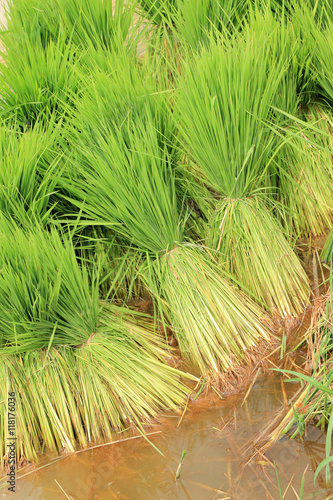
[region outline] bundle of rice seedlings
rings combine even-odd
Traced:
[[[241,282],[246,278],[249,291],[269,308],[278,311],[280,315],[297,314],[303,309],[309,298],[309,285],[308,280],[283,232],[282,226],[274,217],[274,190],[278,180],[274,159],[282,143],[264,122],[274,118],[273,107],[288,65],[288,59],[281,57],[276,49],[273,36],[250,28],[242,37],[238,36],[229,42],[211,41],[209,48],[202,50],[199,57],[189,57],[180,82],[180,95],[177,103],[178,115],[186,149],[196,165],[197,175],[203,178],[208,188],[215,193],[215,209],[209,221],[208,245],[218,251],[218,257],[223,267]]]
[[[139,0],[139,4],[141,8],[141,12],[139,12],[142,16],[149,19],[155,24],[160,25],[164,23],[167,25],[171,26],[173,22],[174,17],[177,11],[178,0]]]
[[[60,139],[59,134],[59,126],[55,125],[54,116],[46,126],[37,122],[33,128],[22,132],[18,126],[4,123],[0,131],[0,210],[4,213],[16,217],[18,222],[23,222],[25,217],[30,218],[34,217],[43,223],[47,223],[53,207],[53,202],[51,198],[61,174],[61,153],[58,149]]]
[[[66,41],[71,40],[77,47],[82,46],[87,48],[87,43],[102,44],[105,49],[112,49],[114,43],[120,42],[124,43],[129,34],[130,28],[133,22],[133,7],[122,0],[70,0],[32,0],[27,3],[23,0],[9,0],[7,10],[7,29],[3,33],[7,45],[12,49],[24,48],[26,34],[30,42],[41,41],[41,45],[45,50],[51,41],[56,42],[60,36]]]
[[[145,316],[99,299],[99,276],[97,268],[93,280],[85,268],[78,264],[72,242],[66,237],[61,238],[55,230],[45,231],[37,226],[23,230],[13,223],[1,218],[0,258],[1,265],[0,288],[0,339],[2,387],[1,422],[5,422],[7,393],[14,391],[17,399],[17,431],[21,456],[35,460],[42,441],[53,450],[64,447],[68,450],[110,436],[112,429],[119,429],[130,422],[138,426],[156,416],[158,409],[174,409],[183,403],[188,391],[179,380],[181,373],[167,364],[165,359],[173,357],[162,338],[155,334],[154,323]],[[8,425],[2,425],[0,438],[1,458],[5,456]],[[194,378],[183,373],[186,378]]]
[[[218,250],[218,258],[225,268],[256,297],[260,298],[262,302],[276,314],[289,315],[297,315],[308,301],[309,291],[301,262],[296,257],[281,225],[277,219],[272,216],[273,204],[269,205],[267,200],[258,196],[250,196],[246,198],[231,200],[227,198],[223,200],[218,204],[211,222],[209,238],[209,244]]]
[[[208,42],[210,33],[216,34],[235,30],[240,28],[245,14],[249,6],[249,2],[228,0],[222,2],[219,0],[173,0],[165,1],[139,0],[141,16],[146,17],[154,24],[160,26],[166,26],[174,35],[176,39],[187,44],[195,49]]]
[[[279,154],[281,167],[279,173],[279,197],[285,209],[284,220],[287,228],[294,231],[297,236],[322,235],[332,223],[333,213],[333,169],[331,153],[332,149],[332,119],[329,112],[311,105],[306,113],[305,121],[298,120],[285,131],[288,141]]]
[[[305,3],[295,1],[293,5],[293,22],[302,40],[305,45],[312,45],[314,49],[314,58],[310,65],[313,80],[316,84],[316,93],[326,101],[332,104],[333,89],[332,80],[332,61],[330,55],[333,45],[333,9],[330,1],[319,2],[314,2],[310,0]]]
[[[44,50],[41,38],[30,40],[28,34],[22,33],[23,47],[19,48],[14,44],[3,56],[6,64],[2,66],[0,77],[1,109],[2,116],[10,118],[23,128],[30,127],[39,120],[47,124],[53,115],[57,114],[59,118],[63,116],[65,108],[71,101],[72,95],[78,91],[79,78],[78,76],[79,58],[76,53],[75,46],[70,43],[62,35],[54,41],[50,41]]]
[[[63,186],[70,195],[73,207],[80,211],[87,225],[94,224],[110,228],[125,241],[130,242],[147,255],[147,272],[143,274],[149,290],[155,294],[162,311],[169,317],[182,353],[209,380],[218,383],[221,372],[233,366],[244,357],[244,349],[258,341],[259,337],[268,338],[268,331],[261,321],[265,315],[260,308],[231,285],[202,249],[186,244],[184,230],[186,216],[176,195],[174,163],[178,156],[171,144],[173,127],[164,92],[135,96],[129,101],[126,91],[120,95],[118,84],[109,77],[109,83],[96,91],[97,80],[78,105],[75,125],[78,131],[73,142],[77,143],[77,151]]]
[[[103,312],[95,335],[82,344],[71,348],[61,346],[14,355],[2,355],[0,369],[2,380],[1,391],[0,420],[3,424],[0,433],[0,461],[6,463],[8,429],[6,404],[8,393],[14,392],[16,399],[16,433],[18,440],[18,459],[24,458],[30,461],[36,461],[41,450],[45,448],[55,451],[64,449],[70,452],[89,443],[113,438],[113,432],[122,429],[129,424],[139,427],[157,417],[161,410],[177,410],[184,402],[189,391],[180,381],[180,377],[192,378],[165,363],[166,355],[163,344],[153,332],[149,332],[149,325],[140,325],[132,312],[112,309]]]
[[[103,300],[109,300],[110,297],[118,303],[128,303],[132,301],[143,299],[145,295],[145,288],[139,276],[139,271],[142,264],[142,255],[137,249],[124,246],[123,242],[120,243],[114,233],[103,228],[92,226],[80,230],[78,234],[73,235],[74,244],[77,257],[93,276],[93,269],[99,268],[99,293]]]
[[[241,27],[243,19],[249,5],[249,3],[241,0],[228,0],[222,2],[218,0],[210,1],[190,0],[178,0],[177,5],[177,13],[174,17],[174,23],[177,36],[195,49],[202,44],[209,43],[210,33],[216,35],[223,32],[233,31]]]

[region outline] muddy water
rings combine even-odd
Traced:
[[[179,427],[180,415],[164,416],[161,422],[150,428],[148,432],[164,431],[149,438],[165,456],[160,455],[151,445],[142,438],[127,441],[74,455],[57,462],[47,459],[42,464],[49,465],[38,471],[26,468],[21,474],[33,471],[30,475],[17,480],[17,491],[15,495],[0,489],[0,499],[14,498],[18,500],[53,500],[69,498],[80,500],[106,499],[131,500],[208,500],[227,499],[243,500],[280,499],[275,472],[265,459],[254,461],[244,468],[244,451],[251,443],[256,433],[273,418],[276,411],[283,404],[279,376],[257,382],[243,405],[244,393],[240,396],[223,401],[217,400],[208,402],[197,400],[187,410]],[[305,492],[303,499],[316,499],[333,498],[333,492],[328,492],[319,484],[313,485],[314,470],[325,455],[325,434],[313,427],[309,427],[306,439],[302,442],[285,438],[267,452],[266,458],[276,464],[283,492],[291,481],[284,498],[288,500],[296,499],[293,489],[299,493],[303,472],[308,467],[305,477]],[[179,480],[175,481],[175,474],[183,450],[187,451]],[[295,384],[285,384],[291,395],[295,390]]]

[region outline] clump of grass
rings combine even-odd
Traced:
[[[73,94],[78,93],[81,72],[88,71],[93,59],[100,60],[102,65],[109,52],[124,51],[130,52],[136,45],[136,30],[131,27],[133,23],[133,6],[125,5],[123,0],[117,1],[114,6],[112,0],[99,1],[77,0],[49,0],[45,2],[34,0],[28,5],[20,0],[9,3],[8,16],[8,29],[1,31],[4,47],[3,57],[5,62],[0,78],[0,86],[2,98],[2,115],[13,117],[23,126],[30,125],[38,119],[47,122],[52,114],[62,115],[64,110],[71,105]]]
[[[326,228],[331,226],[333,212],[332,191],[333,170],[331,157],[332,143],[332,119],[328,111],[311,106],[305,117],[305,121],[298,120],[287,129],[286,134],[289,138],[284,148],[280,152],[281,157],[279,179],[279,196],[282,204],[285,208],[284,221],[286,229],[293,230],[297,236],[321,235],[325,233]]]
[[[267,200],[255,196],[237,200],[224,199],[217,206],[209,234],[208,245],[217,249],[219,253],[218,258],[227,272],[237,277],[238,281],[273,312],[284,315],[297,315],[309,300],[309,291],[301,263],[296,257],[293,250],[280,224],[272,215]],[[284,274],[281,270],[290,262]],[[271,258],[267,260],[269,254]]]
[[[203,49],[199,57],[189,58],[180,83],[181,90],[177,107],[185,146],[197,167],[193,174],[203,179],[210,190],[215,193],[214,210],[209,221],[209,246],[220,252],[218,257],[222,265],[233,272],[239,282],[245,279],[248,287],[269,309],[273,305],[281,315],[299,313],[310,297],[308,280],[284,234],[282,227],[274,217],[274,190],[277,183],[277,173],[274,159],[281,145],[275,134],[265,125],[265,121],[273,119],[273,110],[288,64],[288,57],[280,57],[271,34],[258,32],[250,28],[244,35],[235,37],[230,41],[211,41],[209,48]],[[270,236],[274,230],[274,239]]]
[[[46,125],[53,115],[57,114],[59,119],[63,116],[66,105],[71,102],[72,95],[78,91],[79,81],[78,72],[79,60],[76,48],[61,36],[54,41],[50,41],[45,49],[42,45],[42,40],[36,36],[36,40],[30,40],[27,34],[22,33],[23,47],[19,50],[15,45],[3,55],[5,62],[1,69],[0,82],[2,101],[2,116],[8,117],[24,128],[32,126],[38,121],[43,121]]]
[[[8,222],[1,217],[0,256],[2,270],[0,284],[0,298],[2,314],[0,322],[1,352],[7,354],[32,351],[52,345],[78,345],[85,341],[96,329],[99,307],[96,277],[91,287],[87,271],[78,265],[72,242],[67,238],[61,239],[55,228],[46,233],[41,227],[26,232],[13,223]]]
[[[164,363],[165,352],[162,344],[158,345],[156,335],[148,331],[146,326],[139,326],[129,312],[119,311],[118,317],[113,309],[106,309],[101,317],[101,324],[97,333],[89,342],[75,348],[53,347],[47,350],[36,350],[18,355],[3,355],[0,368],[3,383],[1,387],[2,399],[0,410],[2,426],[0,436],[0,457],[2,465],[6,463],[7,423],[6,399],[8,392],[15,392],[17,405],[16,412],[17,424],[16,433],[18,440],[18,459],[24,458],[29,461],[36,461],[41,450],[45,448],[55,451],[63,448],[70,452],[89,443],[112,438],[112,433],[131,424],[140,427],[155,417],[161,409],[176,409],[184,403],[188,390],[180,381],[180,376],[187,376]]]
[[[6,46],[12,50],[19,48],[23,49],[26,42],[26,37],[32,42],[40,41],[42,48],[46,49],[51,42],[56,42],[61,36],[66,43],[70,40],[77,47],[83,47],[87,48],[90,43],[103,45],[104,49],[112,49],[114,44],[124,43],[129,33],[133,20],[133,6],[125,5],[124,0],[107,0],[103,1],[95,0],[49,0],[45,1],[33,0],[27,3],[23,0],[9,0],[7,11],[7,29],[3,31]]]
[[[0,131],[0,209],[3,213],[13,216],[20,223],[27,217],[28,219],[34,217],[42,223],[46,224],[49,220],[50,214],[53,208],[52,196],[61,175],[61,151],[58,147],[60,139],[59,132],[59,126],[56,126],[54,116],[46,126],[37,122],[32,129],[23,131],[15,124],[3,124]]]
[[[150,293],[154,296],[168,321],[173,327],[181,352],[208,382],[219,385],[221,376],[225,371],[234,369],[246,361],[245,352],[256,345],[261,337],[269,341],[269,333],[265,324],[268,319],[262,309],[244,293],[239,292],[236,287],[205,252],[203,248],[193,245],[183,244],[174,247],[163,256],[153,262],[148,262],[147,287]]]
[[[88,442],[111,436],[111,430],[122,428],[128,421],[138,426],[155,416],[159,408],[176,408],[183,403],[188,391],[179,380],[181,373],[166,364],[166,356],[173,356],[161,337],[155,334],[153,322],[143,315],[99,298],[99,272],[96,268],[94,276],[78,264],[72,242],[65,236],[61,237],[56,230],[45,231],[41,228],[32,226],[24,230],[12,222],[1,219],[0,258],[2,272],[0,278],[0,306],[2,313],[0,323],[1,372],[3,397],[0,409],[2,423],[7,415],[5,404],[7,392],[15,391],[17,399],[17,430],[20,454],[29,460],[35,460],[42,441],[52,449],[64,448],[73,451],[76,445],[85,446]],[[2,425],[0,437],[1,462],[6,458],[6,425]]]

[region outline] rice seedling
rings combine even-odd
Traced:
[[[290,126],[286,134],[289,138],[287,143],[280,152],[279,195],[282,204],[285,208],[284,220],[287,229],[294,229],[296,236],[320,235],[325,233],[326,228],[331,226],[333,213],[332,191],[333,187],[333,171],[331,155],[332,147],[332,119],[329,113],[312,106],[308,110],[304,122],[299,121]]]
[[[99,297],[99,272],[96,267],[93,279],[85,268],[78,264],[72,242],[66,237],[61,237],[55,229],[47,232],[38,227],[21,229],[11,221],[1,218],[0,258],[2,271],[0,282],[0,342],[3,401],[0,408],[1,422],[5,421],[6,410],[5,405],[7,391],[14,391],[17,398],[17,427],[20,455],[29,460],[35,460],[42,441],[52,449],[64,448],[73,451],[77,444],[85,446],[88,442],[111,436],[111,430],[119,429],[129,422],[138,426],[155,416],[160,408],[175,408],[182,404],[188,391],[179,380],[181,373],[166,364],[166,347],[162,339],[154,333],[154,324],[146,316],[115,305]],[[5,457],[8,425],[2,425],[0,433],[1,462]],[[173,356],[168,347],[168,357]],[[183,373],[183,377],[194,378]]]
[[[24,40],[23,46],[19,51],[15,46],[4,54],[5,63],[2,67],[0,76],[1,108],[2,117],[8,117],[23,128],[33,126],[37,120],[43,121],[46,125],[53,115],[57,114],[60,119],[63,115],[66,104],[71,103],[72,94],[77,93],[79,83],[77,70],[79,65],[79,60],[75,47],[61,36],[55,41],[50,41],[44,51],[41,39],[32,40],[23,32],[21,36]]]
[[[59,142],[59,126],[56,126],[54,116],[46,127],[38,122],[32,129],[22,132],[18,126],[4,123],[0,131],[0,210],[6,214],[16,218],[18,223],[22,223],[25,218],[35,218],[46,224],[49,219],[50,213],[54,207],[51,198],[61,174],[61,153],[56,150]]]
[[[75,348],[53,347],[47,350],[36,350],[18,355],[2,355],[0,368],[3,383],[1,389],[3,400],[0,407],[1,421],[0,446],[1,464],[6,462],[7,431],[5,402],[8,392],[15,391],[17,404],[16,415],[17,420],[18,458],[36,461],[43,446],[54,451],[64,449],[69,452],[93,442],[113,438],[113,432],[131,424],[140,427],[154,418],[161,409],[176,409],[184,403],[188,390],[180,381],[180,376],[189,377],[164,362],[165,353],[162,344],[147,327],[138,325],[133,313],[125,312],[118,308],[118,317],[113,309],[104,311],[95,337]]]
[[[218,382],[221,371],[233,366],[243,357],[243,349],[254,344],[259,337],[269,338],[267,330],[261,321],[264,315],[261,309],[230,285],[206,253],[200,248],[185,244],[184,228],[187,216],[186,210],[176,194],[175,165],[180,153],[173,145],[175,127],[169,112],[166,92],[154,92],[135,95],[138,89],[124,87],[120,93],[118,81],[121,77],[121,67],[115,73],[115,81],[111,78],[100,87],[96,90],[100,77],[95,77],[86,96],[77,104],[78,110],[75,121],[78,132],[74,137],[77,149],[64,184],[73,207],[82,213],[80,224],[97,225],[112,229],[119,238],[134,245],[148,256],[146,270],[142,272],[148,290],[154,294],[163,314],[169,317],[183,354],[209,379]]]
[[[122,303],[131,301],[136,298],[145,296],[145,289],[139,277],[139,271],[142,264],[142,255],[134,248],[123,246],[112,232],[95,226],[85,228],[78,233],[73,235],[75,250],[77,257],[93,276],[93,270],[97,267],[99,270],[99,293],[103,300],[108,300],[111,296],[114,301]]]
[[[57,41],[61,35],[65,42],[69,40],[78,47],[87,47],[87,43],[100,44],[106,49],[111,50],[114,44],[124,43],[129,34],[130,28],[133,22],[133,7],[122,0],[107,0],[103,1],[95,0],[48,0],[44,1],[34,0],[28,3],[21,0],[9,0],[7,11],[7,23],[8,27],[3,33],[7,45],[12,49],[24,48],[26,37],[32,42],[40,41],[42,48],[47,49],[49,43]]]
[[[262,302],[275,313],[279,313],[283,315],[297,315],[308,301],[309,297],[309,292],[304,272],[301,263],[294,253],[292,247],[286,238],[283,230],[277,219],[273,217],[267,201],[257,196],[232,200],[226,199],[220,202],[215,212],[209,235],[209,244],[217,249],[219,253],[219,259],[223,266],[242,283],[244,287],[251,291],[254,297],[259,297]]]
[[[275,104],[288,63],[288,58],[280,57],[271,34],[258,32],[249,28],[248,32],[240,38],[236,37],[231,41],[211,41],[209,48],[203,49],[199,57],[188,58],[180,84],[180,93],[177,106],[184,145],[195,164],[194,174],[202,178],[210,190],[216,194],[215,208],[209,221],[208,245],[219,252],[218,257],[227,272],[233,273],[239,282],[247,280],[246,284],[251,293],[268,307],[278,311],[282,315],[299,313],[308,301],[309,295],[308,280],[284,234],[283,229],[272,213],[279,207],[274,206],[274,189],[277,182],[277,171],[274,163],[275,157],[282,143],[265,123],[269,119],[273,119],[272,108]],[[274,231],[274,239],[270,236]]]
[[[209,44],[210,34],[218,35],[218,33],[227,33],[240,27],[250,2],[228,0],[223,2],[219,0],[208,1],[192,0],[178,0],[177,5],[177,14],[174,15],[174,24],[176,36],[195,49],[202,44]]]

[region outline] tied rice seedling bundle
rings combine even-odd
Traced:
[[[58,149],[60,139],[58,127],[53,117],[46,126],[37,122],[31,130],[21,131],[17,124],[3,123],[0,132],[0,212],[13,216],[19,223],[23,223],[24,219],[34,217],[44,224],[48,223],[53,206],[52,196],[61,174],[61,154]]]
[[[113,301],[122,303],[132,301],[139,297],[144,297],[145,293],[145,288],[139,276],[139,270],[142,264],[142,254],[136,249],[131,247],[127,247],[120,243],[112,231],[107,231],[97,226],[93,226],[82,229],[78,234],[73,236],[76,254],[85,267],[92,272],[95,267],[98,267],[100,276],[99,285],[99,293],[103,300],[108,300],[111,296]]]
[[[98,290],[99,281],[98,268],[90,282],[87,271],[78,264],[71,241],[54,230],[47,232],[41,228],[31,226],[25,230],[2,218],[1,223],[0,256],[1,265],[0,288],[1,315],[0,336],[2,402],[0,406],[1,422],[5,422],[7,413],[5,401],[7,392],[15,391],[17,401],[17,432],[20,454],[29,460],[35,460],[42,441],[53,450],[63,447],[72,452],[76,445],[85,446],[89,442],[110,437],[112,430],[121,428],[130,422],[137,426],[156,416],[158,409],[175,409],[184,402],[188,390],[179,380],[180,376],[193,378],[166,364],[166,356],[173,358],[171,353],[166,351],[163,339],[155,335],[153,323],[145,316],[99,299]],[[1,462],[6,459],[7,425],[1,425],[0,446]]]
[[[32,42],[40,42],[41,48],[46,49],[50,42],[56,42],[61,36],[65,42],[71,41],[76,47],[87,47],[91,44],[95,46],[102,46],[108,50],[113,48],[114,43],[124,43],[129,34],[133,19],[133,6],[125,4],[124,0],[43,0],[31,0],[27,2],[23,0],[9,0],[6,11],[7,29],[3,29],[2,34],[5,40],[7,49],[14,50],[23,49],[26,42],[26,37]]]
[[[299,312],[301,305],[306,303],[308,299],[308,290],[305,286],[305,280],[302,266],[293,251],[278,220],[272,216],[273,205],[269,206],[267,199],[256,196],[240,199],[225,199],[218,204],[210,230],[210,241],[220,253],[219,258],[225,268],[241,282],[248,290],[276,313],[285,315]]]
[[[284,133],[288,139],[286,144],[279,153],[281,159],[279,163],[281,167],[279,175],[280,182],[279,189],[279,196],[282,204],[285,209],[283,217],[287,228],[294,231],[296,236],[322,235],[332,223],[333,213],[333,176],[332,153],[332,118],[329,112],[315,106],[310,106],[304,120],[295,120]]]
[[[282,143],[265,123],[274,117],[273,108],[288,64],[270,45],[272,35],[262,34],[249,30],[243,38],[239,36],[228,42],[211,41],[209,48],[203,49],[199,57],[188,57],[180,84],[180,94],[177,103],[178,114],[185,147],[196,165],[193,173],[203,178],[209,190],[215,194],[214,209],[208,224],[208,246],[216,250],[218,258],[225,270],[235,276],[239,283],[245,279],[248,290],[269,308],[284,316],[301,312],[308,301],[310,291],[307,277],[285,236],[282,227],[274,215],[278,173],[274,160]]]
[[[333,92],[332,76],[333,66],[331,55],[333,46],[333,7],[329,1],[317,2],[310,1],[306,3],[302,2],[294,2],[292,19],[304,46],[313,46],[313,57],[310,65],[311,73],[311,77],[314,83],[313,94],[315,98],[322,98],[332,106]]]
[[[0,75],[0,86],[2,98],[2,114],[6,117],[14,117],[22,127],[33,125],[37,119],[44,119],[46,124],[53,113],[59,116],[72,104],[72,96],[80,91],[79,85],[82,72],[88,71],[94,57],[104,64],[109,51],[122,51],[126,40],[127,51],[136,46],[134,30],[129,39],[129,32],[133,17],[133,8],[124,6],[123,0],[118,0],[113,8],[113,0],[100,1],[76,0],[69,2],[65,0],[49,0],[40,5],[40,1],[34,0],[35,5],[24,5],[19,1],[9,5],[8,18],[8,29],[2,32],[4,47],[3,57],[5,62]]]
[[[72,102],[72,95],[78,92],[79,84],[78,70],[79,66],[79,58],[75,46],[60,35],[55,41],[51,40],[44,50],[41,38],[30,40],[27,34],[22,33],[23,43],[20,49],[14,45],[3,55],[5,62],[1,69],[0,80],[0,90],[2,98],[1,109],[2,116],[15,122],[24,129],[32,126],[38,121],[43,121],[47,124],[53,115],[57,115],[59,119],[63,116],[65,108]]]
[[[255,345],[260,337],[268,339],[268,332],[262,321],[264,314],[260,307],[247,298],[232,286],[202,248],[186,243],[184,228],[187,213],[183,213],[181,200],[177,199],[175,185],[175,163],[179,155],[171,143],[175,140],[173,123],[164,92],[154,92],[133,96],[130,101],[126,92],[120,94],[117,79],[109,78],[108,84],[96,74],[86,95],[79,104],[75,122],[78,132],[75,136],[77,151],[72,160],[73,165],[65,182],[66,189],[70,194],[73,207],[80,210],[88,225],[94,224],[110,228],[121,238],[135,245],[147,256],[146,271],[142,271],[148,290],[155,295],[163,313],[167,315],[179,343],[183,355],[189,359],[205,377],[218,384],[221,372],[236,365],[244,356],[244,350]],[[121,78],[120,68],[117,77]]]

